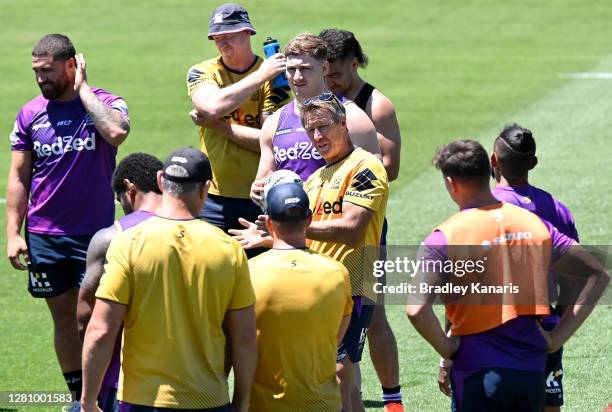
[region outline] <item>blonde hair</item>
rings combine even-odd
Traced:
[[[327,59],[327,46],[321,37],[320,37],[308,32],[304,32],[294,37],[286,46],[284,52],[285,56],[304,55],[310,56],[324,63]]]

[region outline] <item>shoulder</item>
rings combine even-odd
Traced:
[[[114,224],[110,226],[99,230],[98,230],[91,239],[88,250],[88,256],[90,253],[97,254],[103,253],[105,254],[118,231]]]
[[[389,98],[388,98],[377,89],[374,89],[370,101],[370,105],[373,120],[381,120],[395,115],[395,108],[393,104]]]
[[[352,160],[356,167],[358,171],[366,168],[372,171],[376,176],[374,177],[382,178],[384,175],[384,179],[387,180],[386,170],[381,162],[376,156],[369,152],[361,148],[356,148],[351,155],[355,157]]]
[[[42,111],[46,110],[49,101],[42,96],[43,95],[38,95],[26,103],[20,108],[19,112],[19,116],[28,118],[31,120],[34,116]]]
[[[217,70],[223,67],[221,63],[220,56],[218,56],[213,58],[202,61],[193,65],[189,68],[188,73],[192,73],[202,72],[202,73],[213,70]]]

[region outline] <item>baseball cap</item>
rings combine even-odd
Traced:
[[[204,182],[212,179],[212,173],[209,159],[199,150],[192,147],[187,147],[174,150],[165,160],[163,168],[163,175],[165,179],[177,182]]]
[[[251,23],[246,9],[240,5],[232,3],[226,3],[216,8],[211,15],[208,39],[211,40],[213,35],[217,35],[240,32],[241,31],[247,30],[251,32],[251,34],[257,34]]]
[[[309,207],[309,200],[307,195],[300,184],[296,183],[283,183],[275,186],[269,190],[266,199],[266,211],[272,220],[281,222],[302,220],[307,218],[311,213]]]

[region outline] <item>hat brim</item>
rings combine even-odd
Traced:
[[[208,39],[213,40],[212,36],[236,33],[244,31],[250,31],[252,35],[256,34],[255,29],[249,25],[244,24],[239,27],[228,28],[227,26],[220,25],[212,27],[208,34]]]

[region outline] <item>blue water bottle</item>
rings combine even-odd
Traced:
[[[280,46],[277,40],[270,38],[272,37],[267,37],[266,41],[263,44],[263,48],[266,59],[273,55],[280,52]],[[288,86],[288,81],[284,72],[275,77],[273,83],[273,87],[284,87]]]

